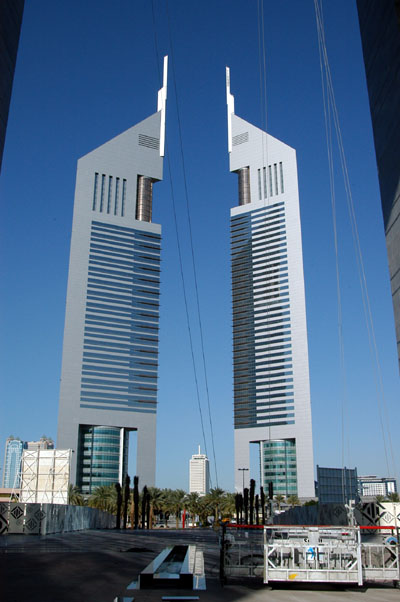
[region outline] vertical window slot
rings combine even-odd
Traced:
[[[275,190],[275,194],[278,195],[278,179],[277,168],[277,164],[274,164],[274,176]]]
[[[270,164],[268,167],[269,182],[269,186],[270,196],[273,196],[272,181],[272,169]]]
[[[114,206],[114,215],[117,215],[118,210],[119,194],[119,186],[120,178],[118,177],[116,177],[115,193]]]
[[[108,190],[107,209],[107,213],[109,214],[111,209],[112,191],[113,177],[109,175]]]
[[[258,190],[259,200],[263,199],[262,198],[261,183],[261,171],[262,170],[258,169]]]
[[[264,198],[266,198],[268,197],[267,190],[267,180],[266,171],[266,167],[263,167],[263,184],[264,194]]]
[[[105,182],[105,178],[106,178],[105,174],[102,174],[101,184],[101,188],[100,207],[100,212],[104,211],[103,210],[104,196]]]
[[[96,210],[97,197],[98,185],[98,175],[99,175],[96,171],[95,174],[94,181],[93,200],[92,209],[93,211]]]
[[[121,212],[121,216],[124,216],[125,210],[126,189],[126,184],[127,180],[125,179],[123,179],[122,193]]]
[[[282,162],[279,163],[280,173],[280,177],[281,189],[281,193],[284,193],[284,182],[283,171],[283,167]]]

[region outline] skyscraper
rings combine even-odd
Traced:
[[[400,65],[400,2],[396,0],[357,0],[357,4],[371,114],[378,171],[390,277],[399,363],[400,369],[400,85],[399,81]]]
[[[156,113],[79,159],[77,171],[67,295],[58,427],[58,448],[74,450],[70,480],[79,486],[84,494],[90,493],[96,486],[122,482],[127,469],[129,431],[137,431],[137,474],[142,485],[154,486],[157,388],[161,226],[152,222],[152,184],[162,179],[165,132],[165,116],[167,85],[167,57],[164,57],[164,84],[158,93],[158,104]]]
[[[199,445],[198,454],[193,454],[190,461],[189,474],[189,493],[198,493],[203,496],[209,493],[209,461],[206,455],[201,453]]]
[[[239,194],[239,206],[231,208],[231,242],[232,264],[234,403],[235,461],[235,485],[237,492],[242,490],[241,478],[244,473],[248,485],[250,471],[238,470],[250,468],[249,445],[254,442],[260,444],[261,462],[261,484],[273,483],[274,493],[295,494],[301,497],[314,497],[314,479],[307,336],[296,154],[292,148],[235,115],[233,97],[230,91],[230,73],[227,67],[228,144],[231,171],[238,174]]]
[[[20,473],[22,454],[25,447],[24,442],[11,436],[6,440],[4,466],[3,469],[3,487],[8,488],[20,488]]]

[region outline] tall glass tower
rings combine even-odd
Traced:
[[[230,91],[230,73],[227,67],[228,144],[231,172],[238,173],[239,205],[231,209],[231,231],[233,322],[234,414],[235,450],[235,487],[239,492],[242,488],[242,473],[249,484],[250,472],[238,469],[250,469],[249,444],[258,443],[260,447],[261,485],[274,484],[274,493],[304,497],[314,497],[314,476],[306,319],[296,154],[292,148],[235,115],[233,97]]]
[[[122,482],[127,470],[128,431],[137,431],[137,473],[141,485],[153,486],[155,479],[155,450],[158,354],[161,225],[152,223],[152,202],[153,184],[162,179],[165,132],[165,116],[167,85],[167,57],[164,58],[164,84],[159,92],[157,112],[78,160],[65,321],[57,448],[74,450],[70,479],[88,495],[96,486]]]
[[[23,451],[26,448],[26,444],[20,440],[10,436],[6,441],[3,475],[3,488],[20,488],[20,474],[21,462]]]

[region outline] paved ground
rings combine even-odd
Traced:
[[[19,602],[23,600],[34,602],[127,602],[133,599],[139,602],[150,602],[161,601],[166,596],[195,596],[202,602],[226,601],[267,602],[336,602],[340,601],[375,602],[400,602],[400,591],[390,585],[364,588],[316,587],[311,589],[298,584],[287,584],[272,588],[264,586],[260,580],[230,579],[228,584],[222,588],[219,581],[219,554],[217,537],[212,530],[174,531],[129,531],[89,531],[39,537],[35,536],[12,535],[0,537],[0,602]],[[195,543],[204,553],[207,589],[203,591],[173,590],[127,590],[128,585],[135,580],[140,572],[165,546],[179,543]]]

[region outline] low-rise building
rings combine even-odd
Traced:
[[[47,437],[44,435],[37,441],[30,441],[25,444],[27,450],[34,451],[41,450],[54,449],[54,443],[52,439]]]
[[[395,478],[391,477],[378,477],[374,475],[362,476],[358,477],[358,485],[359,495],[363,497],[371,497],[382,496],[386,497],[390,494],[397,493],[397,483]]]
[[[357,479],[357,468],[352,469],[348,468],[333,468],[319,467],[317,464],[317,493],[320,504],[328,503],[347,504],[352,499],[356,504],[359,500],[358,486]]]

